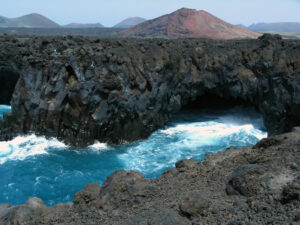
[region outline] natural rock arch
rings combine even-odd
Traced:
[[[170,120],[171,116],[182,108],[208,98],[212,101],[225,99],[228,104],[248,104],[254,106],[263,115],[266,128],[271,135],[288,131],[300,124],[300,42],[295,40],[282,40],[277,36],[266,35],[257,40],[243,40],[221,41],[198,39],[98,39],[80,38],[52,38],[51,43],[57,47],[59,57],[54,57],[47,55],[32,57],[23,52],[21,75],[12,100],[13,114],[17,117],[14,124],[16,128],[14,132],[36,132],[43,135],[56,136],[74,145],[85,145],[93,143],[95,139],[106,142],[119,143],[125,140],[130,141],[146,137]],[[27,43],[38,54],[51,53],[51,49],[42,45],[42,41],[37,38]],[[95,66],[91,67],[91,61],[95,61]]]

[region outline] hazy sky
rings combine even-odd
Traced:
[[[240,0],[148,0],[59,0],[0,0],[0,15],[7,17],[16,17],[35,12],[41,14],[62,25],[73,22],[88,23],[94,23],[99,22],[106,26],[112,26],[124,19],[128,17],[137,16],[143,17],[147,19],[151,19],[174,11],[180,8],[185,7],[200,10],[205,10],[224,20],[233,24],[241,24],[249,25],[253,23],[264,22],[300,22],[300,0],[248,0],[246,1]]]

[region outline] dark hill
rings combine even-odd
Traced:
[[[26,15],[21,17],[13,18],[0,17],[0,27],[19,27],[38,28],[55,28],[60,27],[59,25],[46,17],[42,15],[35,13],[31,13],[33,14]]]
[[[132,18],[128,18],[122,21],[114,26],[116,28],[129,28],[139,24],[146,21],[146,19],[139,17],[130,17]]]

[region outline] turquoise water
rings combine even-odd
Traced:
[[[0,119],[4,118],[3,117],[3,114],[6,113],[12,112],[11,111],[11,107],[6,105],[0,105]]]
[[[103,143],[97,143],[84,149],[78,149],[70,148],[55,139],[48,139],[34,135],[19,137],[7,142],[0,142],[0,203],[22,204],[30,197],[38,197],[43,199],[47,205],[53,205],[59,202],[72,201],[74,194],[83,188],[85,184],[93,182],[103,183],[107,176],[116,170],[122,169],[139,171],[148,178],[159,177],[165,169],[174,167],[175,162],[181,159],[193,157],[199,161],[203,159],[205,154],[217,152],[225,149],[230,146],[242,147],[252,145],[268,134],[263,129],[263,122],[261,116],[249,109],[235,108],[228,110],[216,112],[211,110],[193,111],[184,111],[174,117],[173,121],[163,128],[153,133],[148,139],[129,144],[124,144],[120,146],[110,146]],[[0,113],[7,110],[8,106],[0,106]]]

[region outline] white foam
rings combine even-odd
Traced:
[[[101,143],[97,141],[94,143],[94,144],[89,146],[88,148],[95,151],[99,151],[108,150],[110,149],[108,145],[105,143]]]
[[[119,155],[118,158],[124,163],[127,170],[133,169],[141,172],[150,171],[158,171],[166,167],[172,167],[174,163],[183,158],[197,157],[211,151],[211,146],[220,146],[220,148],[212,151],[215,152],[226,148],[235,143],[241,145],[253,142],[250,138],[256,137],[259,140],[267,136],[267,133],[257,129],[251,124],[236,125],[212,121],[207,121],[205,122],[196,122],[180,124],[165,129],[159,130],[152,135],[151,135],[149,139],[142,141],[131,147],[125,152]]]
[[[67,147],[64,143],[60,142],[56,139],[55,138],[47,139],[44,137],[37,137],[36,135],[32,134],[33,135],[25,136],[19,136],[10,141],[6,142],[0,142],[0,164],[2,164],[9,160],[23,160],[30,156],[45,154],[48,154],[47,150],[51,148],[61,149],[62,148],[67,148]]]
[[[11,106],[7,105],[0,105],[0,110],[11,110]]]
[[[247,133],[248,134],[252,134],[256,136],[257,138],[261,139],[261,138],[266,136],[266,133],[260,131],[254,128],[252,124],[238,125],[227,124],[209,121],[210,122],[198,122],[194,123],[180,124],[174,127],[169,128],[161,131],[163,133],[170,135],[180,134],[180,133],[184,134],[190,138],[200,138],[198,137],[210,138],[226,136],[243,131]]]

